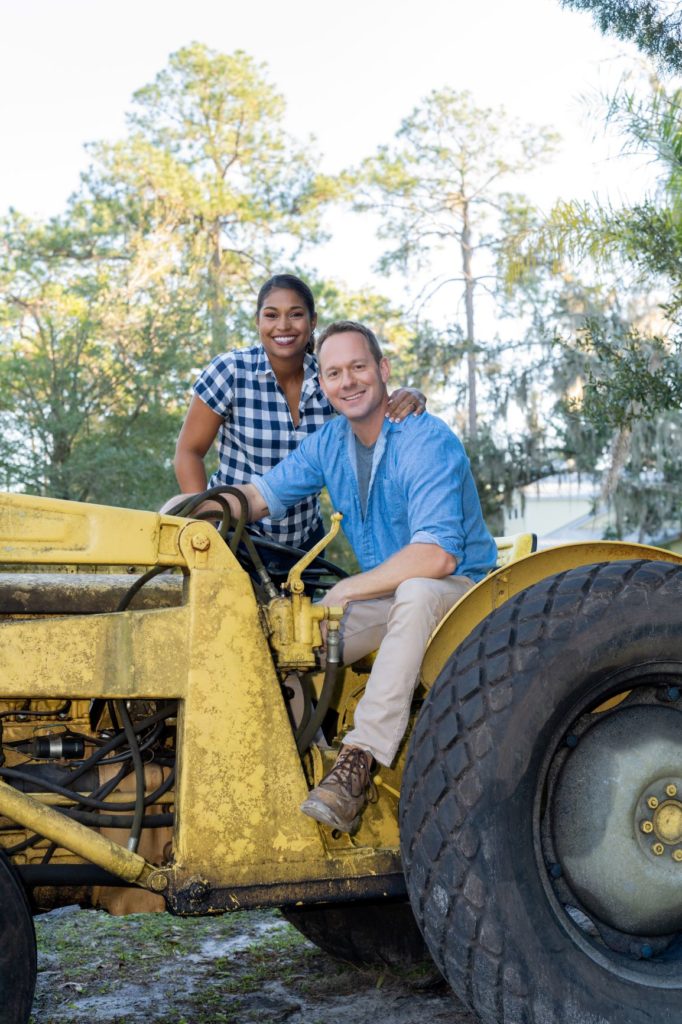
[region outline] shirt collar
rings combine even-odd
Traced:
[[[379,444],[390,433],[403,430],[407,419],[397,423],[385,419],[382,424],[380,433],[377,438],[375,444]],[[349,436],[352,432],[350,421],[339,413],[338,418],[341,424],[340,428],[345,438],[352,440]]]
[[[256,350],[256,354],[254,368],[254,373],[259,376],[270,376],[274,378],[274,372],[266,352],[262,345],[259,345]],[[308,391],[307,385],[310,380],[316,385],[317,383],[317,362],[314,356],[306,351],[303,362],[304,376],[303,390]]]

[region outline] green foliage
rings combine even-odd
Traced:
[[[225,56],[196,43],[171,55],[169,63],[151,84],[137,91],[129,118],[130,135],[120,143],[91,146],[94,163],[85,180],[85,199],[107,207],[125,245],[138,230],[165,247],[183,282],[195,285],[193,299],[210,324],[212,350],[217,353],[228,347],[231,318],[239,320],[241,306],[253,296],[253,280],[268,274],[273,267],[294,259],[304,244],[313,244],[322,238],[319,223],[320,208],[336,194],[336,183],[316,172],[312,138],[302,147],[283,129],[284,101],[265,77],[265,69],[242,51]]]
[[[1,226],[5,244],[0,262],[0,409],[6,442],[0,452],[0,465],[8,486],[59,497],[86,500],[106,493],[107,466],[115,453],[121,459],[128,433],[153,420],[166,444],[169,421],[177,428],[177,399],[184,390],[188,367],[179,343],[185,318],[173,304],[159,264],[147,265],[146,255],[132,250],[123,262],[71,258],[79,243],[62,221],[38,226],[17,215],[10,215]],[[145,442],[151,460],[163,464],[160,436],[151,433]],[[153,492],[138,490],[138,495],[148,503]],[[109,496],[124,498],[120,487]]]
[[[504,184],[514,174],[531,169],[550,156],[558,139],[553,132],[519,124],[502,111],[476,107],[470,93],[444,89],[432,92],[403,121],[392,146],[381,146],[376,156],[365,161],[356,177],[355,209],[376,211],[382,220],[378,235],[389,243],[378,266],[385,274],[397,270],[412,277],[409,288],[417,315],[429,307],[442,289],[455,287],[455,297],[463,299],[464,318],[459,324],[457,312],[450,318],[451,328],[444,354],[429,328],[417,347],[446,357],[426,365],[453,371],[466,357],[469,434],[475,438],[478,416],[476,389],[479,345],[475,323],[475,299],[480,289],[495,290],[499,275],[495,265],[502,246],[513,247],[504,231],[523,218],[528,202],[505,191]]]
[[[316,172],[311,151],[296,144],[283,128],[284,104],[259,65],[242,52],[224,56],[195,43],[175,53],[153,83],[136,92],[127,135],[121,142],[91,145],[92,164],[63,216],[41,225],[12,212],[0,225],[0,423],[0,476],[5,486],[59,497],[155,507],[176,488],[169,462],[194,372],[214,354],[242,341],[246,327],[252,334],[254,281],[320,237],[319,212],[337,187]]]
[[[581,342],[582,346],[591,352],[594,358],[587,378],[581,411],[591,423],[603,423],[614,429],[630,427],[635,420],[653,421],[661,411],[679,409],[682,405],[682,339],[666,340],[656,337],[644,337],[634,330],[626,331],[615,336],[607,334],[604,324],[586,321],[586,333]]]
[[[496,441],[490,428],[487,426],[480,430],[476,439],[468,441],[467,448],[486,523],[494,536],[504,535],[504,507],[510,505],[513,494],[518,489],[553,472],[554,465],[538,434],[530,433],[521,439],[509,436],[501,443]]]
[[[645,54],[667,70],[676,73],[682,72],[682,15],[677,4],[670,5],[666,0],[560,0],[562,6],[590,12],[602,33],[615,35],[619,39],[633,42]]]
[[[489,225],[496,222],[499,198],[507,199],[500,182],[516,173],[532,169],[552,154],[558,137],[547,129],[537,129],[514,121],[501,109],[477,108],[470,93],[444,89],[430,93],[401,124],[394,146],[381,146],[376,156],[364,162],[358,177],[357,210],[377,210],[383,218],[379,236],[393,243],[383,256],[379,267],[386,272],[397,268],[404,272],[428,269],[435,251],[446,251],[451,271],[430,281],[424,296],[432,297],[441,286],[457,281],[460,270],[462,235],[467,229],[478,232],[478,238],[468,240],[473,250],[494,245],[494,236],[486,232]]]

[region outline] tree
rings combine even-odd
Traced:
[[[283,129],[284,101],[267,79],[263,68],[241,50],[226,56],[195,43],[172,54],[167,65],[152,83],[134,93],[129,136],[120,143],[103,143],[90,147],[94,162],[86,177],[81,208],[107,209],[107,224],[124,248],[135,232],[164,234],[176,251],[177,270],[195,286],[195,301],[205,312],[213,353],[226,349],[231,317],[239,319],[240,303],[252,295],[252,279],[264,276],[274,266],[292,262],[304,245],[312,245],[321,238],[319,218],[323,205],[335,194],[335,183],[317,173],[312,139],[303,147]]]
[[[526,252],[517,258],[515,271],[518,281],[554,270],[572,264],[588,264],[593,275],[610,282],[614,299],[610,313],[586,309],[575,349],[575,359],[582,364],[580,399],[568,404],[566,422],[574,421],[573,437],[585,432],[591,439],[600,439],[602,472],[602,499],[615,511],[614,537],[634,530],[640,539],[658,538],[679,529],[682,488],[682,462],[678,454],[682,392],[682,206],[682,93],[667,90],[653,78],[647,96],[620,89],[608,102],[607,121],[623,131],[625,151],[652,154],[659,170],[658,192],[640,202],[621,208],[595,203],[562,202],[555,207],[543,229],[532,230]]]
[[[381,217],[380,237],[392,243],[381,258],[380,269],[385,272],[397,268],[403,272],[415,271],[421,286],[417,296],[418,309],[428,305],[442,288],[455,284],[461,290],[465,312],[462,334],[467,365],[468,434],[475,439],[478,419],[477,384],[479,342],[476,331],[475,300],[479,289],[493,290],[498,277],[495,265],[495,254],[500,242],[498,231],[501,213],[511,207],[522,208],[526,201],[503,190],[503,184],[511,175],[530,170],[551,154],[557,137],[547,130],[516,124],[501,110],[476,108],[470,93],[446,89],[432,92],[402,123],[393,146],[381,146],[377,155],[363,163],[355,209],[376,211]],[[443,257],[446,271],[432,273],[433,263]]]
[[[128,137],[117,143],[101,142],[90,147],[93,162],[62,216],[40,225],[12,212],[0,225],[0,418],[3,426],[0,465],[6,486],[60,497],[156,507],[174,487],[170,458],[194,373],[212,354],[243,342],[246,325],[252,333],[254,281],[320,238],[319,214],[334,186],[315,172],[312,152],[297,145],[283,129],[284,102],[265,77],[264,69],[245,54],[222,55],[196,44],[176,52],[152,84],[136,92]]]
[[[78,251],[78,237],[71,237],[62,221],[39,226],[14,213],[3,222],[0,272],[0,412],[6,444],[0,458],[6,486],[68,499],[148,503],[167,491],[171,482],[169,441],[178,426],[178,395],[184,391],[189,366],[181,344],[192,312],[174,305],[163,258],[150,263],[146,250],[130,252],[128,260],[107,263],[66,255],[66,250]]]
[[[562,6],[590,12],[603,34],[611,33],[621,40],[632,41],[645,54],[664,68],[674,73],[682,72],[682,14],[678,4],[671,4],[665,0],[560,0]]]

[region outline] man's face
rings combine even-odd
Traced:
[[[329,336],[319,352],[319,372],[322,389],[336,411],[353,421],[360,421],[370,418],[383,408],[387,397],[386,386],[390,368],[387,360],[383,358],[379,364],[375,361],[364,335],[354,330]]]

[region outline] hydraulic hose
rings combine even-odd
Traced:
[[[325,674],[319,700],[315,710],[297,738],[297,744],[298,750],[301,755],[307,750],[321,725],[329,709],[336,682],[337,672],[340,661],[340,644],[339,629],[327,629]]]
[[[246,529],[248,518],[248,503],[244,494],[237,488],[225,485],[218,485],[179,503],[169,510],[168,514],[189,517],[204,501],[215,500],[221,505],[222,513],[219,533],[227,543],[232,517],[225,495],[233,495],[240,503],[240,515],[234,528],[232,537],[228,545],[235,555],[240,543],[244,544],[257,575],[266,592],[269,599],[278,597],[277,591]]]
[[[125,700],[117,701],[117,709],[122,721],[131,754],[135,775],[136,784],[134,812],[130,836],[126,847],[132,852],[136,852],[140,837],[144,810],[145,786],[144,768],[140,749],[127,706]]]
[[[106,802],[73,791],[50,781],[36,778],[35,776],[17,769],[0,768],[0,777],[5,778],[11,783],[13,779],[21,781],[27,781],[34,785],[38,782],[42,790],[48,791],[67,798],[75,803],[94,810],[112,811],[136,811],[136,801],[116,803]],[[144,805],[148,806],[156,802],[174,783],[175,772],[173,768],[167,777],[154,792],[144,798]]]

